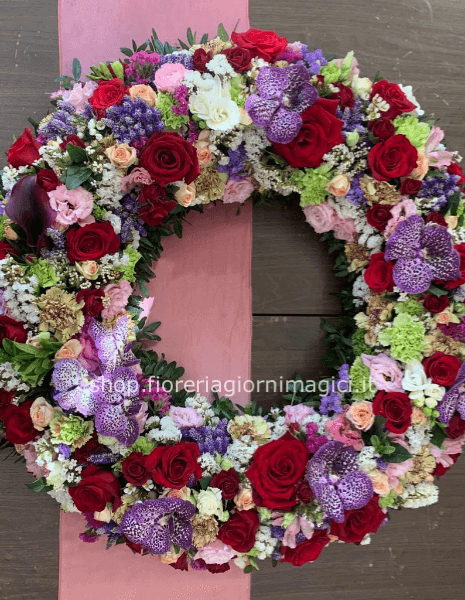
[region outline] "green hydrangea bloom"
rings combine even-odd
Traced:
[[[419,121],[417,117],[411,116],[398,116],[393,122],[396,128],[396,134],[402,134],[406,136],[412,144],[419,150],[423,150],[431,128],[427,123]]]
[[[296,185],[301,188],[301,195],[300,206],[305,207],[311,204],[316,205],[321,203],[329,193],[325,188],[332,178],[332,173],[328,166],[329,165],[322,165],[315,169],[305,169],[304,173],[301,170],[300,175],[296,175]]]
[[[157,108],[160,110],[163,122],[168,127],[177,130],[183,125],[187,125],[189,121],[189,115],[175,115],[172,110],[173,105],[176,105],[172,94],[170,93],[159,92],[157,98]]]
[[[60,281],[57,275],[55,270],[47,260],[43,259],[39,259],[34,263],[27,269],[30,276],[35,275],[37,276],[39,287],[45,288],[54,286]]]
[[[245,78],[239,75],[234,77],[230,80],[230,91],[231,99],[240,107],[244,107],[245,105],[246,98],[241,94],[244,90],[241,84],[244,85]]]
[[[83,446],[91,437],[93,432],[94,426],[92,422],[86,421],[80,417],[73,415],[67,416],[62,414],[52,419],[50,426],[53,443],[58,444],[62,443],[70,446],[73,450]]]
[[[155,447],[155,443],[149,440],[145,436],[140,436],[136,442],[131,446],[131,452],[139,452],[148,455]]]
[[[422,303],[418,301],[418,297],[413,297],[404,302],[398,302],[394,308],[395,312],[398,314],[406,313],[412,316],[416,316],[420,317],[426,313],[426,311]]]
[[[352,336],[352,343],[355,356],[359,356],[362,354],[373,354],[374,350],[366,344],[365,339],[365,331],[362,329],[357,329]]]
[[[119,266],[115,268],[122,274],[123,278],[131,282],[135,280],[135,267],[137,263],[141,257],[141,255],[134,247],[128,246],[124,251],[123,256],[128,254],[129,258],[129,262],[124,266]]]
[[[0,239],[2,239],[4,235],[5,225],[7,219],[6,215],[2,215],[0,218]]]
[[[425,331],[423,323],[419,321],[415,321],[412,316],[406,313],[402,313],[395,317],[391,327],[387,328],[378,335],[378,339],[381,344],[385,346],[390,346],[391,356],[395,359],[403,362],[408,363],[416,359],[421,360],[422,356],[422,352],[425,346]]]
[[[363,363],[361,358],[357,357],[350,369],[351,390],[353,399],[358,401],[371,399],[375,396],[375,391],[370,384],[370,369]]]
[[[322,67],[320,73],[324,78],[325,84],[328,85],[343,80],[342,73],[341,69],[337,65],[337,64],[333,61]]]
[[[99,221],[104,220],[107,213],[106,209],[104,209],[100,207],[94,203],[92,214],[97,221]]]

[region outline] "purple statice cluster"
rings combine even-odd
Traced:
[[[449,323],[448,325],[442,324],[438,324],[438,328],[447,336],[453,339],[462,343],[465,343],[465,317],[462,317],[460,323]]]
[[[76,115],[75,108],[70,104],[62,100],[57,100],[57,106],[58,110],[52,114],[51,118],[43,125],[38,129],[38,142],[43,143],[60,138],[64,139],[69,135],[76,134]]]
[[[173,95],[176,104],[172,106],[171,111],[176,115],[188,115],[189,100],[188,99],[189,95],[189,91],[186,85],[179,85],[176,89]]]
[[[447,205],[448,199],[454,194],[460,192],[460,188],[458,184],[459,179],[459,175],[451,175],[445,172],[446,173],[440,173],[436,176],[429,176],[424,179],[422,187],[417,195],[418,199],[422,198],[434,201],[430,207],[433,211],[438,211]]]
[[[325,66],[329,63],[324,57],[323,53],[321,49],[317,49],[311,52],[308,51],[308,47],[304,44],[302,47],[302,52],[304,63],[307,68],[312,75],[317,75],[321,72],[321,67]]]
[[[157,53],[148,53],[145,51],[140,51],[135,53],[130,57],[128,66],[125,72],[125,80],[133,82],[137,84],[146,84],[153,79],[153,74],[155,69],[160,63],[160,55]]]
[[[345,198],[353,204],[353,205],[358,206],[362,203],[366,203],[363,192],[360,185],[360,179],[364,176],[363,172],[354,177],[351,181],[350,188]]]
[[[90,455],[89,462],[94,465],[105,465],[109,464],[112,465],[116,463],[122,459],[121,455],[113,453],[109,451],[103,451]]]
[[[106,112],[106,118],[102,120],[105,126],[111,130],[118,143],[127,143],[137,146],[138,142],[146,141],[153,133],[163,131],[164,127],[159,110],[150,106],[143,100],[139,98],[132,100],[126,97],[120,105],[110,107]]]
[[[227,430],[228,423],[227,419],[221,419],[215,427],[205,426],[188,428],[182,429],[182,436],[183,440],[192,441],[197,443],[202,454],[209,453],[213,454],[217,452],[222,455],[226,453],[228,447],[232,440]]]
[[[66,242],[66,238],[64,232],[58,230],[54,228],[48,228],[46,231],[46,235],[50,238],[54,245],[53,249],[48,249],[46,246],[42,247],[40,251],[41,257],[50,260],[54,258],[59,258],[62,254],[65,248]]]
[[[185,68],[189,70],[193,70],[193,58],[191,54],[182,51],[177,53],[168,54],[160,56],[160,66],[161,66],[167,63],[178,64],[182,64]]]
[[[342,395],[349,390],[349,364],[343,364],[339,370],[337,379],[332,381],[328,393],[324,396],[321,397],[321,402],[319,412],[324,415],[328,415],[331,412],[338,414],[343,412],[342,403]]]
[[[132,194],[124,196],[121,206],[112,211],[116,215],[121,219],[121,230],[119,235],[120,241],[124,244],[130,242],[134,231],[137,231],[141,237],[146,237],[147,233],[143,222],[138,213],[139,203],[137,196]]]
[[[346,107],[345,109],[338,108],[336,115],[344,124],[342,128],[343,133],[357,131],[360,135],[366,134],[367,130],[364,124],[363,104],[361,100],[357,99],[354,104],[353,108]]]
[[[218,166],[218,171],[228,174],[231,180],[236,181],[241,181],[245,179],[247,175],[246,167],[246,163],[248,156],[245,147],[245,143],[241,143],[235,150],[231,149],[228,149],[229,162],[227,164]]]

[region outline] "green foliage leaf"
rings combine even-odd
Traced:
[[[68,190],[74,189],[78,187],[83,183],[88,180],[92,177],[92,171],[87,167],[83,165],[79,164],[71,164],[66,171],[64,181]]]
[[[443,427],[441,427],[437,423],[433,429],[431,440],[430,440],[432,444],[436,445],[437,447],[441,447],[442,444],[445,438],[447,437]]]
[[[72,161],[77,164],[81,164],[87,160],[87,154],[84,148],[69,143],[66,145],[66,149]]]
[[[45,492],[49,491],[53,489],[53,486],[49,485],[47,485],[45,477],[42,477],[42,478],[34,480],[33,482],[26,484],[27,488],[38,493]]]
[[[412,457],[411,453],[401,445],[397,443],[390,443],[390,446],[394,447],[394,451],[387,454],[383,454],[382,457],[385,462],[392,463],[400,463],[405,461]]]
[[[221,22],[218,26],[217,33],[217,37],[219,37],[222,41],[226,42],[229,41],[229,36],[223,24]]]
[[[72,72],[75,82],[79,82],[80,80],[82,70],[80,61],[76,58],[73,59],[72,68]]]

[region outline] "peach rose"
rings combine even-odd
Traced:
[[[181,63],[165,63],[156,71],[154,81],[156,86],[159,91],[173,93],[182,83],[188,71]]]
[[[429,160],[427,156],[422,152],[418,152],[417,165],[415,169],[410,173],[409,177],[422,180],[428,172],[429,166]]]
[[[107,298],[109,296],[110,302],[103,310],[101,314],[103,319],[112,319],[123,312],[128,301],[129,297],[132,293],[132,287],[129,281],[123,280],[116,284],[112,284],[106,285],[103,289]]]
[[[39,431],[43,431],[50,423],[53,418],[54,414],[54,408],[42,397],[38,397],[33,403],[30,408],[30,415],[35,429]]]
[[[178,189],[174,196],[177,202],[184,207],[188,207],[192,203],[195,198],[195,185],[191,183],[191,184],[187,185],[186,183],[182,182],[177,182]]]
[[[71,339],[64,344],[57,352],[55,355],[55,359],[73,358],[77,358],[82,352],[83,348],[82,344],[76,339]]]
[[[330,181],[327,185],[325,189],[335,196],[340,197],[346,196],[346,195],[350,188],[350,179],[345,175],[339,174]]]
[[[18,236],[9,223],[7,222],[4,226],[4,230],[3,237],[11,241],[14,241],[18,239]]]
[[[171,546],[170,551],[164,554],[161,554],[160,557],[161,562],[165,564],[170,564],[175,563],[184,551],[184,549],[180,548],[177,552],[174,547],[175,546]]]
[[[210,165],[213,161],[213,157],[210,149],[209,138],[209,134],[208,130],[203,130],[199,135],[197,141],[193,144],[197,151],[197,155],[200,167],[206,167]]]
[[[77,271],[87,279],[92,280],[96,278],[99,272],[100,268],[99,264],[95,261],[84,261],[82,262],[76,262],[75,265]]]
[[[331,205],[325,203],[317,205],[310,205],[304,208],[303,212],[308,223],[312,226],[316,233],[324,233],[333,230],[338,219],[337,213]]]
[[[240,120],[240,124],[247,126],[251,125],[252,123],[253,122],[246,109],[242,107],[239,107]]]
[[[155,107],[157,104],[157,95],[155,91],[149,86],[140,84],[141,85],[135,85],[130,88],[129,91],[130,98],[133,100],[139,98],[143,100],[150,106]]]
[[[112,513],[111,511],[107,506],[104,510],[100,511],[95,511],[93,515],[93,518],[98,521],[109,523],[112,519]]]
[[[234,497],[234,501],[238,510],[249,510],[254,509],[255,505],[253,501],[253,495],[252,490],[248,489],[241,489],[238,494]]]
[[[457,227],[458,223],[458,217],[456,216],[450,215],[445,217],[445,220],[447,224],[450,229],[454,229]]]
[[[374,493],[375,491],[379,496],[384,497],[388,495],[390,491],[389,480],[388,476],[379,470],[375,469],[375,470],[368,472],[368,477],[369,476],[373,484]]]
[[[191,494],[191,489],[185,486],[183,488],[179,489],[175,489],[165,488],[165,493],[161,494],[165,497],[174,498],[178,498],[183,500],[187,500],[190,498]]]
[[[346,418],[358,429],[362,431],[366,431],[370,429],[374,422],[374,416],[372,408],[372,403],[365,401],[360,401],[352,404],[349,408],[346,414]]]
[[[136,149],[130,146],[126,143],[122,144],[116,145],[110,147],[105,150],[105,153],[109,159],[112,165],[120,169],[127,169],[136,162],[137,156]]]

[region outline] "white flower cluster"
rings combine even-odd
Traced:
[[[256,534],[256,539],[254,549],[258,551],[257,557],[259,560],[263,560],[272,555],[274,551],[277,544],[278,540],[272,536],[269,526],[265,526],[261,525]]]
[[[186,407],[190,407],[197,411],[203,417],[205,424],[216,425],[219,421],[218,417],[215,417],[215,414],[211,407],[209,400],[205,397],[198,394],[196,396],[186,399],[185,404]]]
[[[225,459],[230,461],[237,472],[242,473],[246,471],[252,460],[254,454],[258,447],[257,442],[245,443],[235,438],[224,456]]]
[[[221,471],[221,466],[216,461],[214,456],[210,453],[204,453],[199,457],[198,461],[202,469],[203,476],[213,476]]]
[[[182,438],[181,432],[176,426],[171,416],[167,415],[160,419],[157,417],[152,417],[150,420],[150,425],[157,425],[160,427],[151,429],[147,435],[147,439],[163,444],[180,442]],[[158,423],[155,421],[158,419]]]
[[[376,460],[377,453],[375,452],[375,448],[371,446],[364,446],[359,453],[357,457],[357,461],[358,467],[363,472],[367,473],[374,470],[378,467]]]
[[[9,166],[5,166],[1,173],[2,181],[2,185],[5,192],[10,192],[18,180],[28,169],[28,167],[22,166],[15,168]]]
[[[10,391],[14,390],[19,393],[24,392],[28,392],[30,388],[27,384],[22,381],[18,373],[14,369],[10,362],[6,362],[1,364],[0,365],[0,388],[5,390]]]
[[[411,425],[407,430],[405,434],[409,446],[412,454],[416,455],[421,452],[423,447],[428,445],[430,441],[432,433],[430,427],[424,427],[420,425]]]
[[[8,268],[12,263],[11,258],[6,258],[0,261],[0,287],[3,291],[3,296],[8,308],[10,316],[17,321],[27,323],[34,327],[39,321],[39,310],[36,304],[37,299],[34,293],[38,286],[38,280],[36,276],[22,276],[20,280],[18,279],[11,281],[8,275]]]
[[[206,65],[208,70],[216,75],[223,76],[235,77],[237,74],[230,64],[225,55],[221,54],[216,54]]]
[[[403,506],[407,508],[418,508],[428,506],[434,504],[438,501],[439,491],[438,487],[432,483],[424,481],[416,485],[409,484],[405,487],[402,496],[403,500],[404,498]]]
[[[96,187],[95,192],[98,197],[98,202],[99,206],[109,209],[118,208],[124,195],[121,189],[121,183],[122,175],[114,166],[109,163],[105,163],[102,173],[102,179],[100,182],[96,182]]]

